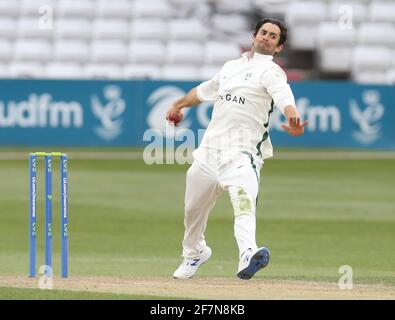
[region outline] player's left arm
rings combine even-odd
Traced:
[[[286,118],[288,125],[282,125],[281,127],[289,134],[293,136],[301,136],[304,132],[304,128],[308,123],[308,121],[301,121],[300,116],[296,108],[294,96],[290,87],[287,82],[287,78],[285,73],[280,67],[276,66],[269,69],[262,75],[262,83],[268,94],[272,97],[273,101],[277,108],[279,108]]]
[[[282,128],[289,134],[293,136],[299,136],[303,134],[304,132],[304,128],[308,123],[308,121],[305,121],[301,122],[300,117],[295,106],[291,105],[288,105],[284,107],[284,114],[287,120],[288,124],[289,125],[281,125]]]

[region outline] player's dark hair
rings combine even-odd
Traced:
[[[254,31],[254,37],[257,35],[260,29],[263,25],[267,23],[271,23],[277,25],[279,28],[281,32],[279,41],[278,45],[283,45],[286,43],[287,39],[287,29],[284,24],[284,23],[279,20],[271,18],[267,18],[260,20],[256,25]]]

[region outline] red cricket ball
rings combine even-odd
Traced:
[[[168,121],[172,122],[172,124],[173,122],[175,126],[176,125],[181,122],[182,118],[182,114],[179,112],[173,111],[169,113],[168,117]]]

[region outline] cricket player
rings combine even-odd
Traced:
[[[194,160],[187,173],[186,179],[184,233],[182,256],[184,260],[172,276],[177,279],[189,279],[197,272],[198,268],[210,258],[212,251],[206,243],[204,235],[209,214],[221,192],[228,191],[234,212],[234,233],[239,251],[239,262],[237,276],[242,279],[250,279],[259,270],[269,263],[270,251],[265,247],[258,247],[256,243],[256,207],[259,187],[260,171],[265,159],[273,156],[273,150],[269,135],[269,120],[275,106],[286,116],[288,125],[282,125],[283,129],[292,136],[302,135],[307,121],[302,122],[296,109],[294,97],[284,72],[273,60],[273,56],[282,50],[287,38],[287,30],[281,21],[273,19],[265,19],[258,22],[253,32],[253,45],[251,51],[244,53],[239,59],[228,61],[214,78],[204,82],[191,90],[183,97],[174,102],[166,116],[170,122],[169,115],[175,112],[182,118],[182,109],[198,105],[204,101],[215,101],[211,120],[199,146],[193,153]]]

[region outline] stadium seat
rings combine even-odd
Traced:
[[[229,42],[208,41],[205,46],[204,59],[205,63],[210,64],[222,64],[232,59],[236,59],[240,58],[241,51],[239,47],[233,43]]]
[[[324,50],[326,46],[345,46],[350,47],[354,45],[356,41],[356,36],[357,36],[355,28],[347,29],[349,28],[344,28],[336,22],[326,22],[320,24],[318,29],[317,40],[317,44]]]
[[[232,34],[236,32],[245,31],[250,29],[249,21],[247,17],[243,15],[234,13],[235,14],[214,14],[212,17],[212,26],[214,27],[215,31],[223,33]]]
[[[44,77],[45,74],[43,65],[39,63],[35,62],[32,62],[25,61],[21,62],[14,62],[10,63],[9,68],[9,73],[11,77],[16,78],[40,78]]]
[[[328,3],[329,7],[328,9],[329,15],[329,19],[338,22],[339,24],[344,23],[350,23],[350,22],[354,25],[366,20],[368,16],[368,8],[367,4],[362,1],[358,0],[338,0],[336,1],[331,1]]]
[[[94,22],[93,27],[93,38],[100,39],[105,39],[107,38],[127,40],[129,37],[129,24],[128,20],[111,18],[107,18],[105,19],[98,19]]]
[[[65,38],[82,39],[90,40],[92,36],[92,23],[89,19],[81,18],[58,18],[55,22],[55,37],[59,39]]]
[[[5,17],[0,17],[0,37],[4,38],[8,38],[14,40],[16,35],[17,24],[16,20],[11,18]]]
[[[129,47],[129,60],[133,63],[155,63],[159,64],[164,62],[166,55],[166,47],[162,42],[158,41],[132,41]]]
[[[45,68],[45,75],[47,78],[56,79],[78,79],[83,78],[83,73],[82,69],[80,65],[76,63],[66,63],[56,62],[52,62],[48,64],[47,64]]]
[[[291,2],[287,8],[285,18],[286,22],[290,27],[294,27],[299,24],[319,23],[326,20],[327,16],[327,3],[320,1],[315,1],[309,0],[311,1],[295,1]]]
[[[59,16],[72,17],[83,17],[87,18],[91,17],[95,15],[96,1],[90,0],[77,0],[79,1],[71,0],[57,0],[58,5],[57,9],[57,13]]]
[[[130,65],[125,65],[123,68],[123,77],[126,79],[159,79],[160,77],[161,72],[159,67],[151,64],[128,64]]]
[[[8,61],[12,59],[13,55],[13,46],[11,41],[4,39],[0,39],[0,61]]]
[[[317,40],[318,48],[318,64],[320,71],[337,73],[342,72],[349,72],[351,68],[351,60],[353,51],[352,49],[356,41],[356,30],[353,28],[349,29],[347,28],[343,29],[337,22],[327,22],[325,23],[321,23],[318,30]]]
[[[120,62],[127,62],[128,58],[128,50],[126,45],[124,42],[115,40],[99,40],[92,43],[91,52],[91,61],[96,62],[107,62],[111,63]]]
[[[175,40],[173,39],[188,40],[205,40],[208,34],[208,31],[201,21],[197,19],[177,19],[169,21],[169,38]]]
[[[177,64],[175,65],[166,65],[162,68],[161,73],[161,78],[165,80],[184,81],[195,81],[200,79],[199,68],[194,66],[188,65],[183,65]]]
[[[42,25],[40,20],[36,17],[21,17],[17,23],[17,34],[19,38],[48,38],[48,39],[52,38],[54,26],[52,22],[47,23],[46,21],[42,21]]]
[[[20,11],[20,0],[13,0],[11,1],[7,0],[3,1],[5,0],[1,1],[0,2],[0,16],[5,17],[19,17]]]
[[[123,78],[123,74],[121,69],[118,65],[114,64],[88,64],[83,67],[83,73],[85,78],[92,79],[121,79]]]
[[[132,15],[132,2],[129,0],[99,0],[97,3],[97,16],[100,17],[126,18],[130,18]]]
[[[14,60],[40,61],[47,62],[52,58],[51,46],[49,42],[42,40],[33,40],[28,39],[24,40],[17,40],[15,43]]]
[[[131,37],[134,39],[157,40],[167,41],[168,37],[168,22],[161,19],[136,19],[131,24]]]
[[[0,67],[0,79],[2,79],[9,78],[10,76],[9,68],[8,64],[2,64],[1,62]]]
[[[167,0],[135,0],[133,3],[133,13],[135,17],[142,18],[148,17],[165,18],[169,18],[172,13],[172,9]]]
[[[213,0],[168,0],[171,5],[172,9],[172,19],[198,19],[202,21],[206,25],[210,16],[211,16],[213,9]]]
[[[203,47],[199,42],[187,41],[172,41],[168,43],[167,50],[167,57],[166,61],[171,64],[175,64],[179,63],[181,64],[185,63],[196,64],[200,64],[203,59],[204,51]]]
[[[250,50],[252,44],[253,30],[249,30],[247,31],[243,31],[235,33],[230,35],[225,34],[221,34],[220,37],[215,36],[214,38],[213,36],[213,40],[230,42],[233,43],[243,50],[243,51]]]
[[[375,1],[373,0],[369,8],[369,12],[370,20],[378,22],[388,22],[395,23],[395,2],[393,1],[385,1],[379,0]]]
[[[391,47],[395,47],[395,26],[390,23],[384,23],[368,22],[360,25],[358,32],[358,43],[362,45],[381,45]]]
[[[47,11],[43,12],[38,10],[41,9],[45,9],[45,7],[49,7],[52,11],[52,16],[54,16],[55,10],[55,6],[56,2],[53,0],[22,0],[20,4],[20,13],[24,16],[32,16],[37,17],[42,16],[40,15],[49,12]]]
[[[288,42],[290,47],[295,50],[302,50],[313,51],[317,42],[318,30],[316,24],[312,25],[302,24],[294,25],[290,28],[289,34],[289,38]]]
[[[201,4],[213,2],[213,0],[168,0],[169,4],[174,5],[178,7],[179,7],[185,4],[190,5],[201,5]]]
[[[385,47],[359,46],[354,49],[352,60],[352,68],[355,72],[364,71],[375,71],[380,72],[388,70],[391,66],[392,53],[390,49]]]
[[[84,41],[76,40],[59,40],[54,43],[53,52],[53,58],[58,61],[83,62],[87,61],[89,58],[89,54],[90,52],[88,44]]]
[[[288,6],[285,17],[285,21],[289,28],[289,43],[290,47],[296,50],[314,50],[317,37],[317,26],[321,21],[325,21],[327,17],[327,4],[323,2],[311,1],[295,1]]]
[[[289,4],[289,0],[252,0],[253,7],[264,12],[269,16],[279,17],[280,16],[285,16],[286,11],[287,7]]]
[[[215,10],[218,12],[223,13],[246,13],[250,12],[253,7],[252,6],[252,1],[250,0],[237,1],[231,0],[223,0],[219,1],[213,1],[215,6]]]
[[[332,73],[341,72],[349,72],[351,69],[351,63],[353,55],[353,49],[350,47],[326,47],[319,51],[319,55],[318,62],[320,70],[326,72],[334,72]]]

